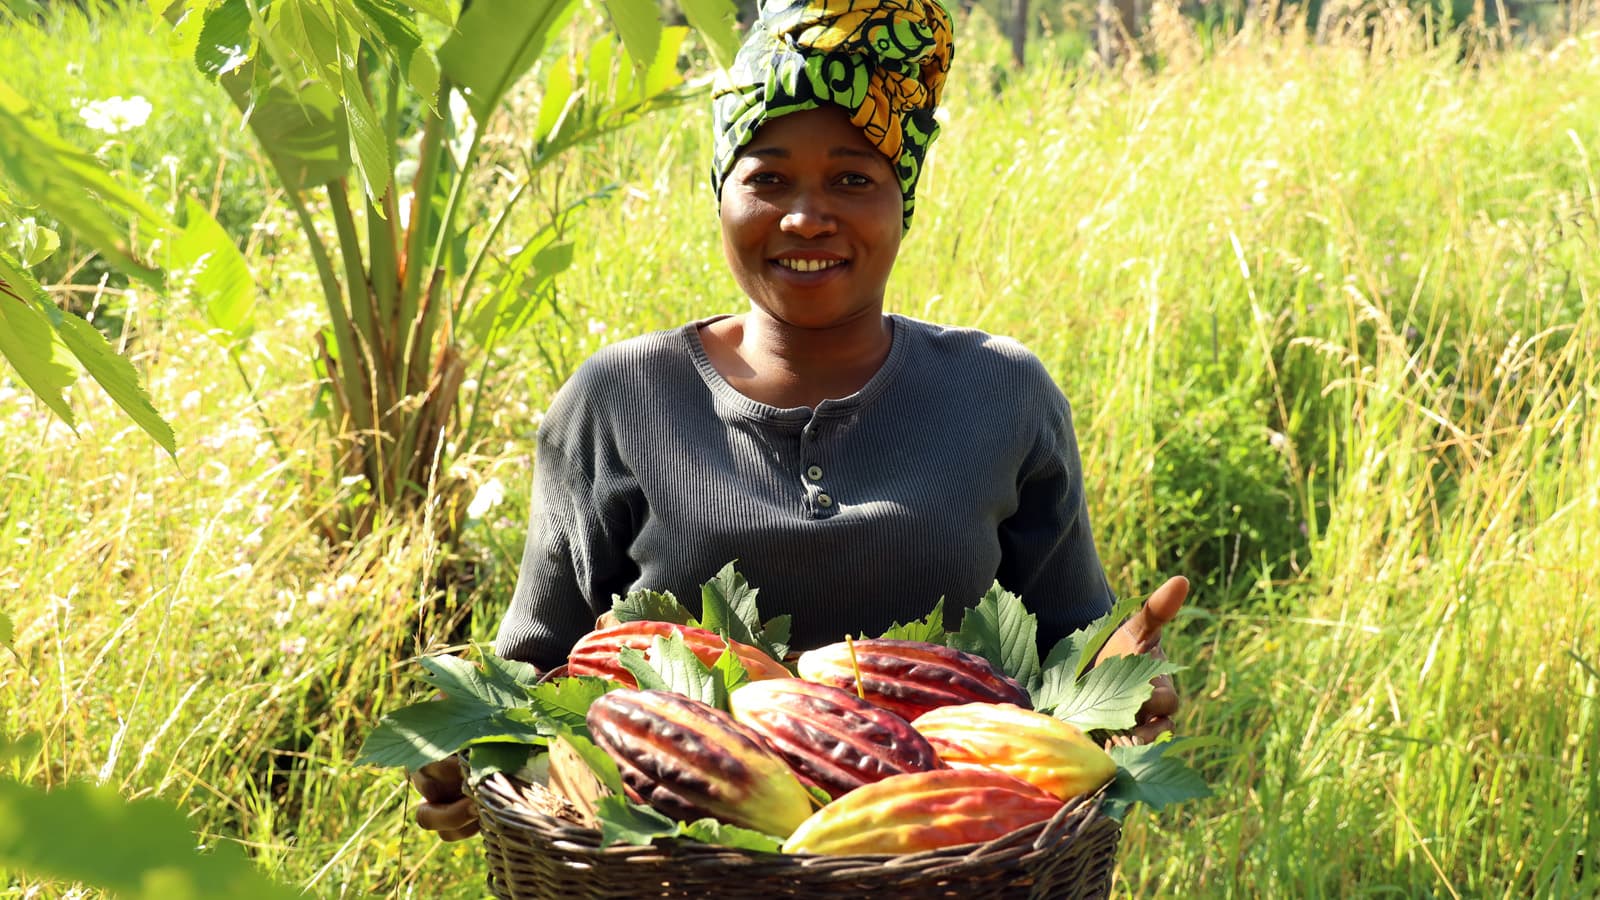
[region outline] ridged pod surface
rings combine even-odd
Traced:
[[[935,709],[917,718],[912,725],[926,737],[946,764],[953,768],[986,768],[1001,771],[1037,786],[1064,801],[1096,790],[1116,776],[1117,765],[1109,755],[1075,726],[1046,714],[1002,704],[976,703]]]
[[[1051,817],[1064,805],[1059,799],[1027,783],[998,771],[982,769],[943,769],[897,775],[860,788],[823,807],[803,822],[781,847],[785,853],[842,854],[904,854],[990,840]]]
[[[585,717],[593,740],[616,762],[629,796],[675,819],[690,821],[707,817],[781,837],[789,834],[814,809],[811,796],[784,760],[726,712],[687,697],[667,691],[613,690],[594,701]]]
[[[568,653],[568,674],[604,677],[629,687],[637,686],[635,676],[620,664],[619,654],[622,647],[629,647],[646,653],[657,636],[679,635],[695,656],[708,666],[713,665],[725,650],[724,639],[713,631],[674,623],[640,620],[607,627],[590,632],[578,641]],[[789,670],[756,647],[732,640],[728,641],[753,680],[793,677]]]
[[[791,678],[747,683],[733,691],[729,699],[733,717],[763,737],[770,746],[785,758],[802,779],[818,786],[835,799],[859,787],[894,775],[943,767],[932,745],[901,716],[859,698],[854,693],[827,685]]]
[[[890,639],[869,639],[854,642],[855,665],[859,666],[862,693],[866,700],[896,713],[909,721],[937,707],[977,702],[1012,703],[1025,708],[1032,705],[1025,688],[982,657],[938,644]],[[797,667],[800,677],[855,692],[857,680],[849,645],[841,642],[805,652],[798,658]]]

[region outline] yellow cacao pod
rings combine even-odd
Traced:
[[[987,768],[1004,772],[1036,786],[1062,800],[1095,791],[1116,776],[1116,762],[1078,728],[1047,714],[1006,704],[974,703],[933,709],[914,720],[912,724],[933,745],[941,760],[952,768]]]

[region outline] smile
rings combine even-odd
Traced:
[[[826,260],[812,259],[779,258],[773,261],[778,265],[797,272],[817,272],[844,264],[845,260],[839,259]]]

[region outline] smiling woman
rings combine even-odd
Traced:
[[[952,51],[949,15],[934,0],[769,0],[714,101],[717,133],[713,173],[726,260],[748,308],[614,344],[594,356],[560,389],[539,430],[531,521],[515,595],[497,636],[497,653],[550,670],[622,595],[634,590],[669,591],[695,609],[700,587],[732,560],[761,595],[762,614],[792,616],[791,646],[803,650],[919,618],[942,598],[949,616],[974,605],[996,580],[1029,605],[1041,651],[1110,610],[1113,600],[1095,548],[1070,407],[1038,358],[1011,339],[884,313],[885,289],[913,212],[916,181],[938,128],[934,116]],[[419,822],[453,839],[475,830],[470,807],[449,784],[460,772],[449,764],[419,771]],[[1109,642],[1107,654],[1158,652],[1160,630],[1182,604],[1188,583],[1174,578]],[[1178,698],[1165,681],[1141,712],[1138,734],[1147,738],[1170,728]]]

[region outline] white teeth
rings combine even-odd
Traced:
[[[780,265],[795,271],[806,272],[815,272],[842,264],[843,260],[819,260],[780,258],[775,261]]]

